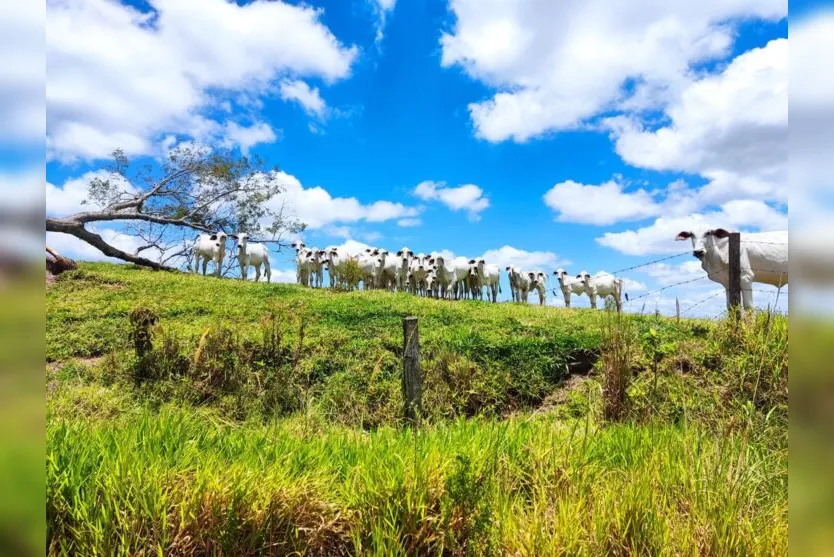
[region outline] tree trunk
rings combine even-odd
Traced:
[[[65,271],[75,269],[77,268],[77,263],[73,260],[62,256],[48,246],[46,246],[46,252],[54,259],[46,258],[46,269],[53,275],[57,275]]]
[[[116,258],[139,265],[149,267],[155,270],[164,270],[171,271],[176,270],[172,268],[142,257],[136,256],[120,250],[110,245],[103,240],[100,235],[96,234],[85,229],[83,225],[79,222],[66,219],[54,218],[46,218],[46,232],[56,232],[68,234],[80,239],[95,247],[107,256]]]

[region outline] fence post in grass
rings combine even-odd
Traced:
[[[680,322],[680,306],[679,299],[680,298],[676,297],[676,318],[678,325]]]
[[[741,305],[741,278],[740,255],[740,233],[734,232],[729,235],[728,257],[729,255],[729,310],[733,310]]]
[[[419,424],[421,412],[421,400],[422,380],[420,364],[418,321],[416,317],[411,316],[403,318],[404,346],[402,386],[404,403],[404,414],[407,423],[415,426]]]

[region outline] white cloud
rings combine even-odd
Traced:
[[[466,210],[473,221],[480,218],[479,213],[489,207],[490,203],[479,186],[472,184],[467,184],[457,187],[448,187],[442,182],[426,181],[422,182],[415,187],[414,194],[424,201],[436,200],[454,211]]]
[[[720,210],[704,213],[696,213],[686,216],[657,218],[653,224],[634,230],[628,230],[621,232],[608,232],[595,239],[599,244],[629,255],[642,255],[671,253],[686,251],[686,247],[674,240],[675,236],[681,231],[712,227],[767,230],[781,230],[787,227],[788,219],[787,214],[779,211],[760,201],[748,200],[735,200],[721,205]]]
[[[254,97],[249,109],[258,107],[258,98],[269,91],[271,83],[288,75],[319,78],[328,83],[347,77],[358,53],[356,46],[345,47],[320,20],[322,11],[305,5],[258,1],[241,6],[224,0],[150,0],[153,11],[143,12],[109,0],[80,0],[76,2],[52,2],[47,14],[46,35],[47,82],[46,93],[48,124],[46,129],[49,156],[63,160],[100,158],[119,146],[129,154],[149,154],[155,139],[166,133],[186,134],[200,142],[224,126],[206,114],[232,97],[237,102]],[[255,128],[265,137],[265,128]],[[230,117],[224,109],[220,117]]]
[[[101,251],[89,244],[71,235],[53,232],[46,232],[46,244],[62,255],[80,261],[106,261],[123,263],[122,260],[105,256]],[[105,242],[118,249],[128,253],[132,253],[143,244],[138,237],[122,233],[114,229],[103,227],[88,227],[90,231],[100,235]],[[143,253],[143,257],[149,257],[148,253]]]
[[[509,265],[514,265],[525,270],[530,270],[539,269],[549,273],[559,267],[568,265],[570,261],[561,259],[557,254],[547,251],[528,251],[505,245],[501,248],[485,251],[481,257],[488,263],[497,264],[502,271]]]
[[[301,80],[296,80],[284,79],[280,85],[280,95],[283,100],[296,102],[303,107],[307,113],[317,117],[322,118],[326,116],[327,106],[325,102],[320,95],[318,88],[312,88],[305,82]]]
[[[697,2],[679,2],[586,0],[580,1],[524,0],[485,3],[481,0],[451,0],[450,7],[456,19],[452,31],[441,34],[442,66],[459,66],[470,76],[497,90],[491,98],[468,105],[477,136],[493,142],[510,139],[521,142],[551,131],[574,128],[594,116],[608,110],[661,106],[681,90],[696,63],[724,58],[732,45],[737,21],[750,18],[777,20],[787,16],[787,0],[705,0]],[[625,86],[634,85],[632,92]]]
[[[649,193],[642,189],[626,193],[622,184],[613,180],[597,185],[586,185],[568,180],[553,186],[543,197],[546,205],[558,213],[557,221],[601,225],[608,225],[620,221],[639,220],[656,215],[661,210]]]
[[[238,145],[243,155],[248,155],[250,148],[261,143],[271,143],[276,141],[277,137],[270,125],[263,122],[257,122],[248,127],[242,126],[235,122],[226,122],[223,135],[222,145],[227,148],[232,148]]]
[[[416,227],[422,225],[422,220],[419,218],[405,218],[400,220],[396,223],[401,227]]]
[[[666,286],[694,279],[700,276],[706,276],[701,266],[700,262],[693,258],[677,265],[673,265],[661,262],[637,270],[648,275],[660,286]]]
[[[67,180],[60,188],[50,183],[46,182],[46,214],[52,216],[67,216],[81,211],[94,210],[96,206],[89,204],[82,204],[88,196],[88,183],[94,179],[108,180],[118,185],[119,190],[131,193],[136,191],[134,187],[121,176],[104,170],[97,170],[88,172],[76,178]]]
[[[376,26],[375,42],[378,45],[384,37],[384,31],[388,16],[394,9],[397,0],[368,0],[376,18],[375,28]]]
[[[740,198],[787,201],[788,123],[788,39],[778,39],[768,43],[765,47],[751,50],[736,57],[722,73],[705,77],[688,85],[666,110],[671,123],[653,131],[644,130],[636,120],[620,117],[609,120],[616,143],[616,149],[625,162],[642,168],[691,172],[707,178],[710,182],[700,190],[699,197],[704,205]]]
[[[46,76],[44,57],[43,29],[45,18],[45,4],[40,2],[4,2],[0,19],[0,52],[6,53],[0,67],[0,123],[0,144],[9,141],[16,144],[43,141],[46,124],[44,83]]]
[[[384,200],[364,204],[354,197],[334,197],[326,190],[319,186],[305,188],[296,177],[284,172],[277,172],[278,179],[285,189],[283,193],[270,202],[276,210],[282,202],[286,210],[314,230],[338,223],[354,223],[360,221],[377,222],[418,217],[419,209]]]
[[[296,269],[271,269],[271,283],[291,283],[293,284],[297,282]],[[261,282],[266,282],[266,276],[262,272]],[[254,278],[253,272],[250,268],[250,281]]]

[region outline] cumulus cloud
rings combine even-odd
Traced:
[[[549,251],[527,251],[506,245],[499,248],[486,251],[481,256],[486,262],[498,265],[501,270],[512,264],[525,270],[542,270],[547,272],[551,272],[560,266],[567,266],[571,261],[561,259],[557,254]]]
[[[285,211],[307,224],[308,228],[314,230],[341,223],[370,222],[383,222],[393,220],[413,219],[419,215],[419,209],[394,202],[382,200],[364,204],[354,197],[333,197],[327,190],[320,186],[304,187],[296,177],[282,171],[277,173],[278,180],[284,188],[284,193],[270,201],[276,211],[282,204]]]
[[[326,116],[327,106],[325,102],[320,95],[318,88],[312,88],[305,82],[301,80],[296,80],[284,79],[280,85],[280,95],[283,100],[294,101],[304,108],[307,113],[321,119]]]
[[[250,148],[261,143],[271,143],[277,140],[277,135],[268,123],[262,122],[255,123],[250,126],[242,126],[235,122],[227,122],[224,127],[224,131],[221,135],[221,139],[220,143],[227,148],[232,148],[237,145],[244,155],[248,155]]]
[[[495,143],[509,139],[520,142],[553,131],[575,128],[594,116],[610,110],[636,110],[666,105],[685,85],[695,64],[726,57],[733,43],[736,23],[744,19],[778,20],[787,16],[787,0],[708,0],[697,2],[656,2],[649,0],[612,3],[606,0],[553,2],[549,0],[520,0],[513,2],[490,2],[487,7],[482,0],[451,0],[450,8],[456,18],[452,30],[441,35],[442,67],[456,66],[495,91],[491,98],[468,105],[477,136]]]
[[[787,214],[773,208],[764,202],[751,200],[735,200],[721,205],[719,210],[678,217],[659,217],[650,225],[633,230],[628,230],[621,232],[608,232],[595,239],[599,244],[629,255],[641,255],[673,253],[686,250],[681,248],[681,244],[674,241],[675,236],[681,231],[720,227],[744,230],[756,229],[764,231],[786,229],[788,220]]]
[[[122,260],[108,257],[96,248],[85,242],[73,236],[61,233],[51,232],[46,232],[46,243],[62,255],[79,261],[103,261],[123,263]],[[115,229],[101,226],[90,226],[89,230],[100,235],[105,242],[118,249],[128,253],[132,253],[143,244],[138,237],[126,234]],[[146,251],[143,256],[148,257],[149,255]]]
[[[623,184],[613,180],[597,185],[587,185],[578,183],[572,180],[567,180],[553,186],[543,197],[546,205],[558,213],[557,221],[599,225],[609,225],[620,221],[639,220],[658,214],[660,207],[648,192],[642,189],[638,189],[632,192],[625,192]]]
[[[318,78],[328,84],[348,76],[359,49],[343,45],[321,21],[322,10],[303,5],[292,5],[279,1],[257,1],[243,5],[223,0],[151,0],[148,12],[107,0],[83,0],[52,3],[46,17],[47,103],[48,122],[46,128],[48,155],[61,160],[101,158],[119,146],[129,154],[150,154],[155,140],[167,133],[186,134],[197,140],[223,140],[214,134],[225,129],[223,122],[212,118],[230,118],[222,103],[250,101],[248,108],[257,110],[259,97],[271,90],[271,82],[289,75],[299,78]],[[262,141],[269,134],[261,124],[242,136],[251,139],[254,131]]]
[[[710,182],[699,191],[699,198],[705,205],[741,198],[787,201],[788,125],[788,39],[776,39],[764,46],[739,55],[719,74],[706,76],[689,84],[666,110],[669,124],[654,130],[645,130],[637,120],[620,116],[606,121],[613,131],[617,152],[625,162],[635,166],[657,170],[682,171],[701,175]]]
[[[118,185],[119,190],[131,193],[136,192],[135,188],[121,176],[102,169],[85,173],[79,177],[67,180],[61,187],[46,182],[46,214],[50,216],[66,216],[86,210],[94,210],[95,206],[84,203],[88,196],[88,184],[94,179],[108,180]]]
[[[483,191],[479,186],[472,184],[467,184],[456,187],[447,187],[444,182],[424,181],[415,187],[414,194],[419,198],[425,201],[437,201],[454,211],[466,210],[471,220],[479,220],[479,213],[488,208],[490,204]]]

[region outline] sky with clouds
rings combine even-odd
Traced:
[[[222,0],[49,0],[46,12],[46,119],[26,120],[32,85],[41,75],[20,77],[18,109],[7,117],[21,135],[46,136],[47,213],[66,214],[80,206],[86,181],[100,171],[112,149],[121,148],[133,159],[150,161],[181,141],[220,146],[257,154],[280,167],[286,207],[309,226],[303,237],[309,245],[368,244],[426,252],[441,251],[529,269],[610,272],[688,250],[673,238],[681,230],[714,225],[746,231],[786,229],[788,194],[788,0],[709,0],[691,1],[619,0],[448,0],[230,1]],[[631,297],[704,274],[690,256],[684,256],[624,273]],[[674,311],[676,295],[684,308],[715,292],[717,284],[702,280],[643,298],[648,310]],[[48,237],[56,249],[87,260],[101,257],[72,238]],[[101,224],[99,232],[128,249],[133,239]],[[722,311],[722,295],[700,305],[697,314],[713,315]],[[289,271],[291,256],[276,252],[272,268]],[[758,306],[776,303],[775,290],[755,294]],[[25,32],[23,17],[13,28]],[[778,307],[788,309],[784,292]]]

